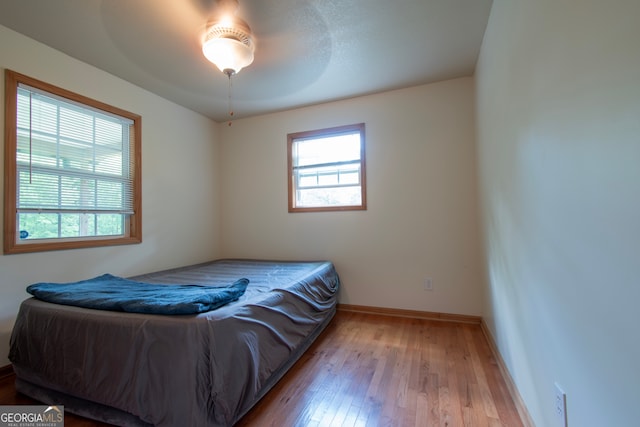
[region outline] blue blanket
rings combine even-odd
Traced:
[[[174,315],[193,314],[213,310],[237,299],[243,295],[249,282],[245,277],[226,287],[218,287],[191,285],[163,285],[138,282],[107,274],[83,281],[69,283],[37,283],[27,287],[27,292],[41,300],[53,303],[96,309],[137,313]]]

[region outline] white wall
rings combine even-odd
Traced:
[[[590,0],[574,1],[542,0],[495,0],[477,68],[478,149],[484,240],[489,284],[485,316],[518,387],[538,427],[558,426],[554,416],[554,381],[561,383],[567,393],[569,425],[574,427],[637,426],[640,344],[637,315],[640,298],[640,4],[637,0]]]
[[[9,336],[20,302],[29,296],[24,290],[27,285],[39,281],[72,281],[108,272],[124,276],[203,261],[217,257],[220,251],[218,196],[219,172],[218,126],[209,119],[178,106],[117,78],[0,26],[0,68],[4,82],[4,69],[10,69],[141,115],[142,119],[142,163],[143,243],[138,245],[0,256],[0,366],[8,365]],[[0,84],[0,98],[4,100],[4,83]],[[4,118],[4,102],[0,106],[0,116]],[[0,134],[4,135],[4,119],[0,125]],[[0,158],[1,163],[4,168],[4,159]]]
[[[454,80],[235,121],[231,127],[223,126],[222,135],[222,245],[224,256],[289,259],[330,259],[335,263],[343,283],[340,299],[342,303],[372,306],[476,315],[481,313],[481,281],[478,234],[474,137],[474,90],[472,77]],[[287,133],[361,122],[366,123],[367,211],[310,213],[287,213]],[[427,292],[422,289],[423,278],[433,277],[434,292]]]

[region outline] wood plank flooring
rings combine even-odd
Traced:
[[[389,426],[444,427],[469,426],[473,427],[524,426],[479,325],[385,316],[381,315],[339,311],[332,322],[318,339],[277,385],[238,423],[237,427]],[[12,376],[0,381],[0,404],[31,404],[36,402],[15,392]],[[66,413],[65,425],[69,427],[107,426]]]

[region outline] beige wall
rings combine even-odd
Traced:
[[[640,289],[640,18],[640,3],[636,0],[584,1],[532,0],[495,0],[477,68],[478,154],[488,283],[485,316],[503,356],[538,427],[559,426],[554,416],[554,381],[560,383],[567,393],[569,425],[574,427],[627,426],[637,425],[640,343],[637,318]]]
[[[472,77],[438,83],[236,121],[231,127],[222,126],[222,247],[225,256],[289,259],[330,259],[336,264],[343,283],[340,299],[342,303],[418,310],[477,315],[481,314],[481,280],[477,221],[474,138],[474,90]],[[367,195],[368,209],[364,211],[289,214],[287,210],[287,133],[361,122],[366,124]],[[434,292],[423,291],[423,279],[428,276],[433,278]]]
[[[4,68],[10,69],[142,115],[143,160],[143,243],[138,245],[15,255],[0,255],[0,366],[8,365],[9,336],[20,302],[28,296],[24,290],[27,285],[39,281],[72,281],[108,272],[118,275],[129,275],[198,262],[216,257],[220,252],[218,194],[219,180],[218,126],[206,118],[167,101],[115,77],[71,58],[10,30],[0,25],[0,69],[2,76],[0,98],[4,100]],[[4,135],[4,101],[0,106],[0,134]]]

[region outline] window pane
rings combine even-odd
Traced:
[[[58,229],[59,231],[58,224],[59,218],[57,214],[26,213],[26,214],[18,214],[18,229],[21,240],[34,239],[59,238]]]
[[[299,188],[323,186],[359,185],[360,170],[359,163],[355,165],[351,164],[335,166],[309,167],[297,170],[298,184]]]
[[[31,172],[28,170],[19,170],[19,181],[18,208],[33,208],[54,209],[59,206],[59,192],[58,179],[57,175],[43,173]]]
[[[96,222],[94,214],[76,213],[60,214],[61,229],[60,238],[66,238],[96,236]]]
[[[30,91],[23,89],[18,89],[17,110],[18,111],[17,124],[18,128],[23,129],[28,129],[31,127],[34,133],[40,133],[57,134],[57,107],[35,94],[30,97]]]
[[[112,149],[121,150],[123,149],[122,143],[123,141],[123,128],[121,124],[113,122],[100,118],[96,118],[95,125],[95,134],[96,144],[107,147]]]
[[[121,208],[123,204],[123,183],[115,181],[100,180],[97,183],[98,196],[100,200],[100,208],[105,209],[117,210]]]
[[[299,190],[297,196],[297,207],[312,207],[335,206],[356,206],[361,204],[361,196],[360,187],[339,187],[337,188],[325,188],[307,189]]]
[[[300,172],[298,175],[298,188],[305,187],[314,187],[318,186],[318,175],[314,172]]]
[[[100,173],[109,174],[117,176],[126,176],[126,167],[127,165],[122,163],[124,162],[123,152],[120,150],[115,150],[100,146],[95,146],[95,172]],[[124,165],[125,169],[123,171],[123,166]]]
[[[96,236],[96,215],[92,214],[79,214],[80,228],[80,234],[83,236]]]
[[[323,186],[334,186],[338,184],[338,171],[334,169],[334,170],[322,172],[318,174],[318,185]]]
[[[116,214],[100,214],[68,213],[57,214],[55,213],[22,213],[18,215],[18,220],[21,240],[86,237],[91,236],[117,236],[123,234],[124,226],[124,215]]]
[[[61,107],[59,111],[59,121],[60,125],[59,134],[61,137],[82,142],[91,142],[93,139],[94,130],[93,123],[93,115],[89,113],[85,113],[68,107]]]
[[[57,149],[58,151],[58,168],[70,170],[77,170],[89,172],[93,172],[95,163],[93,147],[90,145],[66,139],[60,139]]]
[[[33,137],[30,142],[28,129],[24,131],[19,131],[17,137],[17,148],[16,159],[19,163],[30,164],[36,166],[42,166],[57,167],[57,142],[55,137],[39,135]]]
[[[96,215],[97,219],[97,230],[99,235],[118,235],[123,234],[124,220],[124,215],[116,214],[99,214],[101,215]]]
[[[295,166],[304,166],[316,164],[331,163],[358,160],[360,159],[360,133],[316,138],[316,139],[297,140],[296,145]]]
[[[360,174],[359,167],[358,169],[354,169],[342,171],[340,174],[340,182],[343,184],[351,185],[355,184],[359,184],[360,178]]]
[[[81,236],[80,231],[80,222],[78,214],[61,214],[60,217],[61,228],[60,237],[66,238],[73,237],[77,237]]]

